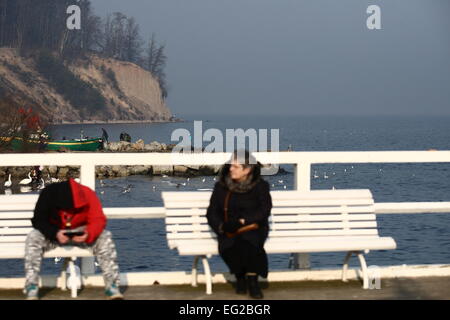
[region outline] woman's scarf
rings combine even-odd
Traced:
[[[249,191],[259,182],[260,178],[261,177],[259,177],[253,181],[253,175],[250,173],[247,178],[247,179],[241,182],[236,181],[231,178],[229,174],[225,176],[225,182],[226,186],[230,191],[240,193],[244,193]]]

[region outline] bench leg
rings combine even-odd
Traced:
[[[344,260],[342,274],[342,281],[344,282],[348,282],[347,277],[348,263],[351,257],[354,252],[353,251],[349,251],[346,255],[346,256]]]
[[[361,267],[363,278],[363,289],[368,289],[369,285],[367,284],[369,283],[368,278],[368,271],[366,262],[364,256],[363,252],[359,252],[357,253],[361,266]]]
[[[69,261],[69,267],[71,283],[70,282],[71,292],[71,297],[73,298],[77,298],[77,278],[75,269],[75,265],[74,263],[76,259],[76,257],[72,257]]]
[[[198,262],[200,257],[195,255],[192,267],[192,278],[191,283],[193,287],[197,287],[197,283],[198,267]]]
[[[211,293],[212,295],[212,277],[209,265],[208,260],[206,256],[202,256],[203,269],[204,269],[206,284],[206,294],[210,295]]]
[[[290,259],[289,264],[289,268],[291,267],[295,270],[306,270],[311,269],[309,253],[292,253]]]
[[[66,271],[68,264],[69,259],[68,258],[64,258],[64,262],[62,263],[61,278],[60,276],[61,282],[61,289],[62,291],[66,291],[67,289],[67,273]]]

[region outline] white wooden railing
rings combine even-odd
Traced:
[[[228,161],[231,155],[230,153],[199,153],[185,154],[163,153],[47,153],[43,154],[0,154],[0,167],[15,166],[33,166],[37,165],[50,166],[79,166],[81,182],[95,190],[95,167],[102,165],[159,165],[163,166],[172,165],[220,165]],[[301,190],[310,190],[311,184],[311,164],[356,163],[450,163],[450,151],[353,151],[349,152],[257,152],[253,153],[259,162],[266,164],[294,164],[294,189]],[[376,203],[375,208],[377,214],[418,213],[450,212],[450,202],[394,202],[392,203]],[[164,218],[164,212],[162,207],[108,208],[105,211],[110,218]]]
[[[221,165],[230,159],[232,153],[196,153],[186,154],[164,153],[46,153],[42,154],[0,154],[0,167],[15,166],[79,166],[81,183],[95,190],[95,167],[103,165],[159,165],[163,166],[180,165]],[[264,164],[289,164],[294,165],[294,189],[301,190],[310,190],[311,184],[311,164],[353,163],[450,163],[450,151],[431,151],[379,151],[319,152],[253,152],[257,160]],[[375,214],[450,213],[450,202],[405,202],[375,203]],[[128,207],[126,208],[105,208],[105,214],[112,219],[122,219],[126,218],[141,219],[164,218],[164,207]],[[298,265],[302,267],[309,267],[308,255],[303,255]],[[87,265],[93,265],[92,261],[83,263],[85,271],[92,268]]]

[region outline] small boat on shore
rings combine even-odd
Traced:
[[[46,146],[46,150],[51,151],[57,151],[63,149],[63,148],[68,150],[75,151],[95,151],[101,149],[103,142],[102,138],[92,138],[90,139],[85,139],[63,140],[56,140],[47,142]]]
[[[31,147],[40,149],[44,151],[59,151],[63,150],[78,151],[96,151],[102,148],[103,142],[102,138],[87,138],[85,139],[57,140],[50,140],[44,141],[37,139],[27,139],[27,144]],[[17,137],[14,138],[1,138],[5,140],[10,140],[12,139],[11,146],[14,151],[18,151],[23,150],[24,145],[23,138]]]

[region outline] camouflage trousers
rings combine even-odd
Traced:
[[[106,288],[109,288],[113,284],[119,286],[119,268],[117,262],[117,254],[114,242],[110,231],[104,230],[93,244],[89,245],[85,244],[76,245],[82,248],[90,248],[96,258],[103,273]],[[48,240],[39,230],[33,229],[27,236],[25,247],[25,274],[26,278],[25,287],[32,284],[38,285],[42,259],[44,253],[58,247],[58,243]]]

